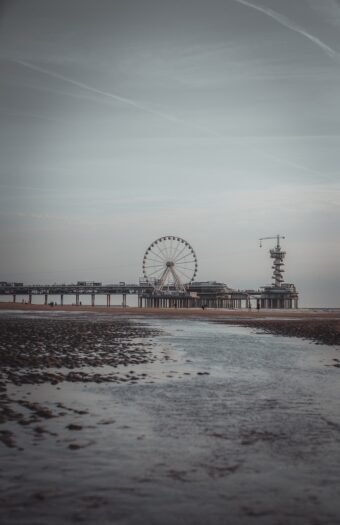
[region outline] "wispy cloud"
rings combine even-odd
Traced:
[[[104,97],[139,110],[156,116],[164,120],[166,120],[172,123],[184,125],[193,129],[213,135],[218,136],[214,131],[204,126],[197,125],[160,111],[151,108],[145,105],[128,98],[118,95],[114,93],[99,89],[95,87],[85,83],[77,81],[71,78],[45,68],[35,65],[30,62],[17,59],[12,59],[13,62],[26,68],[63,81],[76,86],[84,90],[100,95]]]
[[[252,148],[255,152],[261,155],[266,158],[273,160],[276,162],[298,170],[322,177],[322,179],[326,179],[333,180],[333,178],[326,175],[318,171],[304,165],[295,162],[288,159],[283,158],[258,148]]]
[[[301,35],[309,40],[323,50],[329,57],[333,58],[339,56],[337,52],[317,37],[313,35],[297,24],[284,15],[275,11],[270,8],[264,7],[260,5],[255,4],[246,0],[233,0],[236,2],[243,5],[260,12],[271,18],[277,22],[284,27],[297,33]]]

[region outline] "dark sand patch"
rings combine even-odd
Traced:
[[[331,345],[340,345],[340,320],[336,319],[302,319],[294,319],[254,319],[222,320],[216,321],[226,324],[238,325],[261,329],[270,334],[294,337],[298,337],[322,344]]]
[[[158,332],[147,327],[121,319],[95,319],[17,318],[7,317],[0,319],[0,424],[14,422],[22,426],[34,425],[33,432],[40,437],[47,432],[41,423],[45,420],[60,417],[71,411],[78,414],[81,412],[67,407],[60,403],[55,408],[63,411],[52,409],[42,404],[21,399],[11,399],[7,393],[7,385],[13,385],[18,387],[28,384],[46,384],[57,385],[62,382],[98,383],[109,382],[135,382],[145,379],[146,375],[130,371],[127,375],[125,366],[138,369],[138,365],[154,362],[156,358],[151,349],[150,338]],[[16,447],[14,431],[6,428],[0,432],[0,442],[9,447]],[[81,430],[81,426],[71,423],[69,430]]]

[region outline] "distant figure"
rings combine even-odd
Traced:
[[[257,300],[257,307],[256,305],[258,311],[259,309],[260,311],[260,302],[261,301]]]
[[[202,305],[201,307],[204,312],[205,309],[205,305]]]
[[[80,300],[79,305],[82,306],[82,302]]]

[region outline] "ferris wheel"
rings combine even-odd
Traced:
[[[153,285],[157,291],[162,291],[172,289],[183,292],[187,291],[185,285],[190,284],[195,278],[198,266],[196,254],[190,244],[182,238],[174,236],[164,236],[154,241],[146,250],[143,260],[143,273],[146,281]]]

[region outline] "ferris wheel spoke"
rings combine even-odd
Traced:
[[[167,239],[166,238],[164,247],[166,252],[166,256],[169,261],[170,258],[170,254],[171,248],[170,243],[171,245],[171,240]]]
[[[153,277],[151,276],[158,274],[162,272],[162,270],[154,270],[151,272],[149,272],[149,277]]]
[[[194,257],[192,253],[188,253],[190,254],[187,254],[176,260],[175,263],[178,264],[178,262],[179,262],[190,257],[193,259],[194,259]]]
[[[169,244],[169,256],[170,260],[172,260],[173,246],[173,240],[171,236]]]
[[[158,242],[155,246],[163,258],[164,261],[166,261],[167,257],[166,251],[166,247],[164,244],[163,249],[159,246],[158,247]]]
[[[149,277],[150,277],[156,274],[158,274],[162,271],[160,269],[156,269],[158,270],[155,270],[149,273]]]
[[[189,273],[193,273],[195,269],[192,267],[188,267],[176,266],[176,269],[179,269],[181,271],[185,271]]]
[[[172,239],[167,239],[166,242],[165,247],[167,255],[167,259],[170,260],[171,258]]]
[[[161,265],[164,265],[164,261],[160,259],[154,259],[153,257],[149,257],[146,259],[144,257],[144,264],[145,262],[146,261],[151,261]]]
[[[157,243],[156,246],[160,253],[161,253],[165,260],[169,258],[168,257],[167,252],[166,252],[159,247]],[[166,248],[167,247],[163,248],[166,249]]]
[[[186,250],[186,245],[183,246],[185,247],[182,247],[179,245],[180,248],[182,248],[176,256],[174,262],[176,262],[176,261],[181,254]]]
[[[182,253],[180,254],[176,257],[176,261],[174,262],[177,262],[183,258],[188,257],[189,257],[195,258],[195,256],[193,252],[191,251],[187,251],[186,253]]]
[[[174,251],[173,256],[173,260],[175,261],[179,254],[180,252],[181,254],[182,248],[181,243],[177,241]]]
[[[175,240],[174,248],[173,251],[172,255],[172,259],[175,260],[176,257],[180,247],[180,244],[178,240]]]
[[[175,237],[174,239],[171,235],[170,239],[168,239],[168,252],[169,260],[173,260],[173,256],[175,245],[174,247],[174,242],[176,242]]]
[[[178,243],[176,247],[176,250],[174,254],[174,262],[176,262],[176,261],[180,256],[186,248],[185,244],[184,247],[180,244],[182,243]]]
[[[178,265],[195,265],[196,263],[194,259],[190,259],[192,260],[184,261],[180,261],[179,263],[175,263],[176,267]]]
[[[197,267],[196,268],[195,262],[191,262],[190,265],[181,264],[177,265],[176,264],[176,268],[180,268],[190,273],[195,271]]]
[[[163,257],[157,253],[152,250],[150,250],[150,254],[151,253],[157,257],[163,262],[164,262],[164,257]]]
[[[160,265],[156,264],[157,265],[147,264],[149,265],[145,266],[146,269],[153,268],[164,268],[164,265]]]

